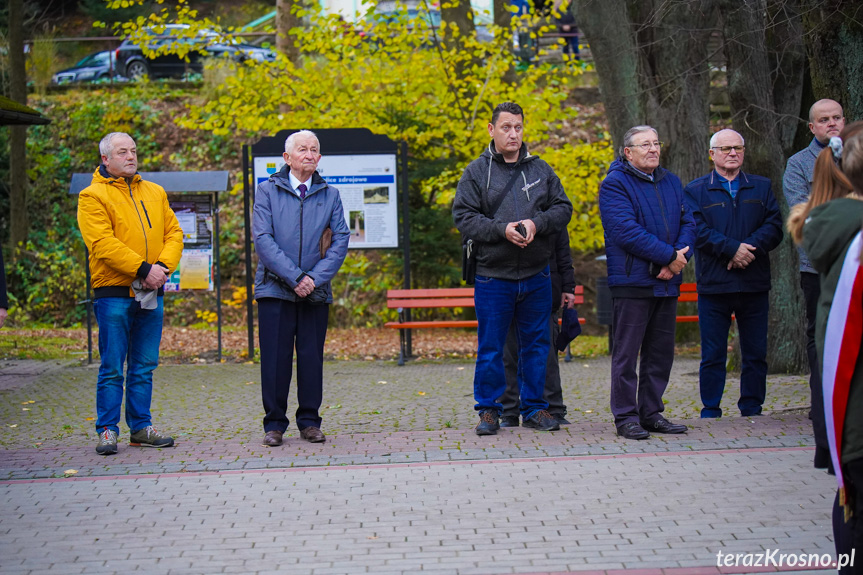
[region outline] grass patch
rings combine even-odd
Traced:
[[[14,330],[5,330],[0,339],[0,358],[9,359],[51,360],[62,359],[68,359],[72,357],[81,357],[81,352],[86,353],[86,339],[83,343],[79,338],[63,335],[47,335],[35,330],[20,331]]]

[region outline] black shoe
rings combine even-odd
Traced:
[[[678,434],[687,433],[688,427],[682,424],[674,424],[661,417],[652,423],[641,423],[642,427],[650,432],[672,434]]]
[[[540,410],[535,413],[529,418],[523,421],[523,425],[524,427],[536,429],[542,431],[555,431],[561,429],[556,419],[545,410]]]
[[[498,413],[492,410],[481,410],[479,414],[480,420],[478,425],[476,426],[475,431],[477,435],[495,435],[500,427]]]
[[[570,425],[571,423],[570,421],[566,419],[564,414],[552,414],[552,417],[557,421],[559,425]]]
[[[633,440],[641,440],[649,438],[650,434],[639,424],[635,422],[631,422],[622,425],[617,431],[618,436]]]
[[[509,416],[505,415],[500,418],[500,424],[499,422],[500,427],[519,427],[519,416]]]

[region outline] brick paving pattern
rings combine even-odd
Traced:
[[[177,438],[177,448],[160,450],[131,448],[123,424],[119,454],[107,458],[95,454],[93,425],[95,368],[56,364],[0,364],[0,503],[0,574],[119,573],[463,574],[704,575],[748,573],[829,573],[827,568],[785,565],[766,568],[717,567],[716,553],[756,553],[775,548],[786,554],[833,554],[830,513],[836,480],[812,468],[812,430],[803,408],[808,402],[808,381],[802,376],[770,376],[766,417],[746,418],[735,415],[737,381],[728,382],[724,419],[698,420],[697,360],[678,357],[667,396],[667,417],[691,425],[690,433],[633,442],[615,437],[608,406],[608,358],[560,363],[572,424],[553,434],[520,428],[504,429],[495,437],[478,437],[473,433],[472,362],[413,362],[401,368],[390,362],[327,362],[323,428],[329,440],[320,446],[303,442],[292,427],[282,448],[262,448],[259,365],[162,366],[157,370],[153,409],[155,425]]]

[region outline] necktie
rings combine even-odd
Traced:
[[[300,194],[301,199],[304,199],[308,188],[305,184],[301,184],[298,186],[298,190]]]

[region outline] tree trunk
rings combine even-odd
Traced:
[[[636,41],[625,3],[620,1],[596,0],[574,0],[574,12],[579,28],[584,34],[590,47],[599,79],[599,86],[615,150],[621,146],[624,133],[632,126],[646,122],[639,103],[638,60]]]
[[[276,20],[276,46],[278,50],[284,53],[295,66],[299,66],[300,62],[300,55],[297,37],[288,33],[293,29],[299,27],[301,23],[297,15],[293,13],[291,9],[295,3],[294,0],[276,0],[276,7],[277,11]]]
[[[474,38],[476,33],[475,29],[474,16],[469,0],[446,0],[440,4],[442,27],[439,33],[444,46],[450,53],[458,58],[455,64],[455,72],[458,77],[463,77],[466,71],[476,60],[465,47],[465,39]],[[473,94],[466,94],[471,102]]]
[[[789,210],[782,191],[782,178],[785,162],[781,141],[781,121],[775,109],[772,78],[775,71],[772,67],[766,44],[767,6],[766,0],[720,0],[727,61],[728,88],[732,111],[734,129],[742,134],[746,142],[745,171],[771,178],[776,199],[785,218]],[[798,284],[797,260],[790,236],[786,234],[782,244],[771,253],[772,287],[770,301],[768,352],[767,361],[772,372],[801,373],[807,366],[804,331],[804,308]]]
[[[650,124],[659,131],[660,139],[667,144],[662,153],[662,164],[680,177],[684,184],[707,171],[706,151],[708,139],[709,111],[709,85],[708,46],[711,30],[709,26],[715,19],[715,0],[696,0],[687,3],[685,9],[679,6],[669,8],[666,2],[631,0],[627,3],[601,0],[576,0],[576,18],[590,45],[599,79],[600,88],[615,147],[621,147],[624,133],[634,125]],[[693,19],[699,22],[698,28],[691,25]]]
[[[509,2],[506,0],[493,0],[493,19],[495,25],[504,29],[510,30],[512,13],[508,10]],[[514,66],[510,66],[504,73],[503,80],[509,84],[514,84],[517,78],[516,71]],[[512,44],[510,41],[509,49],[512,50]]]
[[[806,59],[803,37],[803,27],[798,0],[767,0],[767,13],[771,24],[766,30],[766,44],[771,73],[774,108],[777,114],[778,128],[780,145],[786,158],[805,146],[795,147],[795,138],[800,122],[798,115],[801,107]]]
[[[662,151],[662,165],[680,177],[684,185],[708,171],[707,151],[709,139],[709,43],[716,16],[715,0],[691,0],[684,6],[671,6],[664,0],[647,1],[637,0],[630,2],[630,13],[639,26],[636,36],[639,48],[639,76],[642,86],[641,97],[646,119],[659,131],[660,139],[667,144]]]
[[[18,256],[17,247],[23,248],[28,236],[29,223],[26,202],[28,183],[26,169],[26,126],[11,126],[9,147],[10,165],[10,216],[9,220],[10,238],[10,258],[13,262]],[[15,101],[27,105],[27,96],[23,28],[23,0],[10,0],[9,9],[9,63],[10,98]]]
[[[808,55],[814,94],[816,99],[831,98],[843,105],[845,117],[851,120],[863,119],[863,81],[860,76],[863,69],[863,11],[858,0],[803,0],[806,51]]]

